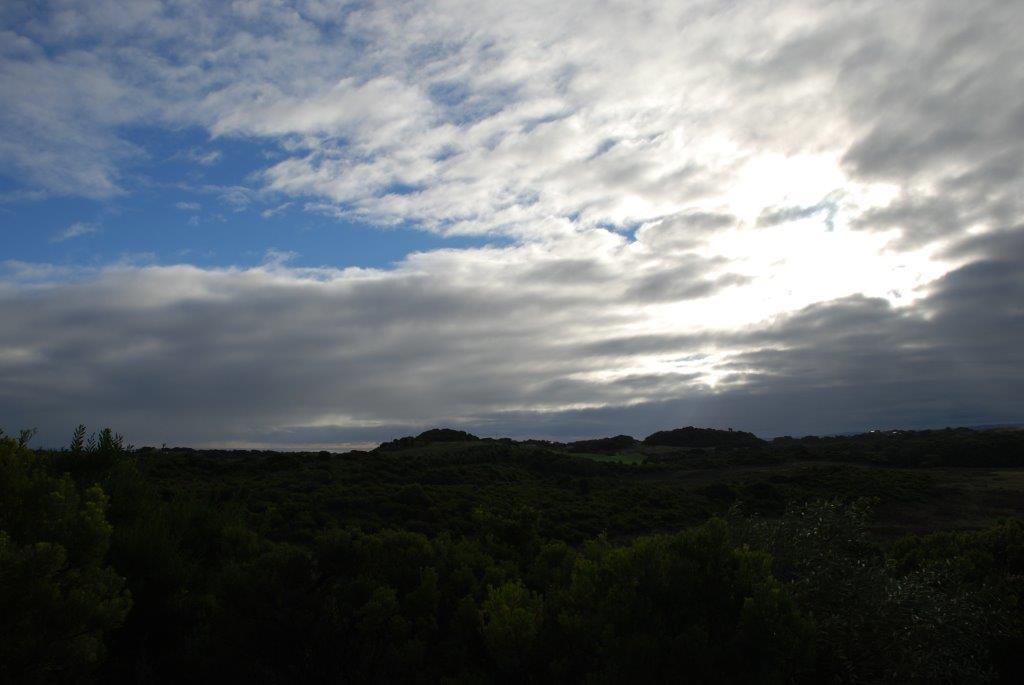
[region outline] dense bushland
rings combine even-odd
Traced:
[[[88,439],[80,428],[68,450],[35,452],[27,448],[28,433],[0,444],[0,681],[174,682],[186,679],[258,682],[600,682],[686,680],[697,682],[1016,682],[1023,674],[1024,521],[1010,518],[978,530],[939,531],[885,540],[872,533],[872,503],[911,502],[934,495],[931,473],[866,466],[884,454],[946,454],[897,434],[864,438],[874,449],[857,454],[832,442],[807,440],[680,449],[618,438],[572,445],[482,440],[463,433],[439,431],[393,442],[372,453],[246,453],[132,449],[108,430]],[[578,454],[615,454],[616,450],[639,450],[643,464],[593,460]],[[778,470],[791,459],[803,459],[795,472]],[[821,463],[839,453],[855,464]]]

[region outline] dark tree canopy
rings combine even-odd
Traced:
[[[686,446],[640,443],[625,435],[574,443],[483,439],[441,428],[366,452],[293,452],[131,448],[111,430],[90,434],[81,426],[63,451],[29,450],[30,431],[0,444],[0,681],[161,682],[722,682],[1020,682],[1024,676],[1024,483],[1010,463],[1024,444],[1022,432],[941,431],[749,442],[746,433],[692,429],[672,431]]]
[[[633,437],[626,435],[616,435],[618,436],[597,439],[576,441],[567,444],[568,451],[575,453],[587,453],[610,454],[630,449],[635,446],[637,442]]]
[[[683,428],[657,432],[645,438],[644,444],[654,446],[663,446],[687,448],[732,447],[759,446],[764,442],[751,433],[739,431],[696,428],[691,426]]]

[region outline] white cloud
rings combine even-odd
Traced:
[[[203,166],[211,166],[217,163],[222,157],[222,152],[218,150],[212,150],[206,151],[194,148],[186,152],[186,158]]]
[[[292,206],[293,202],[285,202],[275,207],[266,209],[261,212],[261,217],[265,219],[269,219]]]
[[[51,238],[51,242],[63,242],[72,239],[97,233],[100,229],[96,224],[83,222],[75,222],[63,230],[57,233]]]
[[[1024,51],[1012,28],[1024,20],[1024,8],[1013,2],[849,3],[809,2],[644,2],[596,7],[590,2],[520,3],[439,0],[398,5],[386,2],[344,6],[253,2],[239,7],[200,2],[182,13],[170,6],[83,2],[14,26],[19,46],[0,61],[0,85],[10,94],[0,121],[7,142],[0,156],[50,190],[101,196],[121,191],[121,162],[139,152],[117,133],[126,124],[202,126],[215,136],[261,137],[278,142],[286,156],[262,171],[268,189],[334,205],[344,216],[385,224],[407,221],[445,233],[500,233],[534,238],[551,217],[573,217],[578,224],[627,226],[683,211],[725,212],[751,223],[768,207],[808,206],[838,189],[845,192],[838,219],[863,227],[885,223],[920,243],[949,233],[916,220],[917,207],[954,195],[961,222],[997,226],[1020,209],[1016,165],[1024,156],[1015,114],[1024,103]],[[217,151],[189,151],[200,164],[216,161]],[[84,38],[94,42],[87,53],[74,48]]]
[[[299,256],[297,252],[291,251],[281,250],[274,248],[270,248],[265,251],[263,261],[263,266],[270,268],[279,268],[285,266]]]

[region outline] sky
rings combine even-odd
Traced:
[[[113,427],[135,444],[291,448],[361,446],[443,424],[490,436],[572,439],[697,425],[748,430],[766,436],[1024,422],[1024,40],[1024,4],[1016,0],[853,0],[535,1],[448,0],[392,2],[284,1],[6,0],[0,12],[0,428],[38,427],[40,445],[63,445],[77,424]]]

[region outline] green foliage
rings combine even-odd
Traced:
[[[1008,576],[1024,578],[1024,519],[1005,519],[986,529],[978,531],[939,531],[922,536],[912,535],[896,541],[890,545],[888,553],[901,572],[911,572],[940,565],[953,564],[952,571],[964,579],[972,582],[995,581]]]
[[[101,487],[78,488],[68,475],[53,476],[21,442],[0,437],[0,617],[0,681],[46,681],[73,679],[90,672],[104,657],[104,636],[122,622],[132,602],[122,577],[104,563],[112,528],[104,517],[108,501]]]
[[[913,535],[896,541],[888,547],[890,568],[907,578],[935,578],[951,595],[970,593],[971,605],[959,604],[960,613],[974,613],[966,617],[945,615],[942,619],[958,621],[966,632],[982,621],[983,633],[990,636],[991,642],[984,647],[993,653],[994,662],[1004,681],[1019,682],[1024,679],[1024,519],[1006,519],[986,529],[974,531],[940,531],[921,536]],[[969,633],[964,637],[970,644],[973,636]]]
[[[19,447],[23,448],[27,447],[28,444],[35,435],[38,430],[34,428],[29,429],[22,429],[19,434],[19,437],[17,443]]]
[[[986,586],[963,574],[965,565],[956,549],[932,547],[930,553],[916,554],[923,546],[911,540],[895,543],[896,558],[888,558],[868,534],[871,502],[862,500],[847,504],[835,500],[820,501],[790,509],[781,520],[738,520],[747,539],[773,554],[777,575],[789,584],[799,605],[806,607],[816,626],[819,658],[818,672],[835,673],[844,680],[872,682],[890,680],[905,682],[979,682],[995,678],[993,652],[1016,633],[1008,606]],[[1008,567],[996,574],[1007,579]],[[981,539],[991,539],[991,532],[980,535]]]
[[[908,431],[901,430],[878,431],[852,436],[807,437],[802,439],[778,438],[772,442],[772,448],[806,458],[879,464],[894,466],[954,466],[959,467],[982,466],[1024,466],[1024,430],[975,430],[964,428],[947,428],[942,430]]]
[[[930,506],[949,497],[948,473],[871,465],[878,455],[840,452],[850,445],[928,445],[930,440],[990,440],[965,433],[788,441],[728,446],[716,432],[695,434],[716,444],[700,448],[639,445],[626,436],[571,445],[482,439],[452,431],[430,431],[371,452],[340,454],[133,449],[109,429],[90,434],[80,425],[66,450],[33,453],[9,438],[0,442],[0,610],[15,619],[0,624],[0,680],[96,679],[106,682],[556,682],[662,681],[721,682],[917,682],[1021,680],[1024,523],[1017,518],[974,532],[948,531],[881,542],[876,534],[879,510],[894,520],[903,506]],[[618,460],[620,448],[644,464],[600,463],[572,451],[585,448]],[[857,497],[876,494],[876,505]]]
[[[487,650],[501,674],[507,677],[520,677],[530,671],[537,664],[539,649],[538,641],[544,624],[544,601],[541,596],[528,590],[520,581],[512,581],[490,589],[482,607],[483,622],[482,633]]]
[[[785,588],[772,576],[770,556],[734,543],[727,523],[716,518],[700,527],[675,534],[640,538],[626,547],[615,547],[602,540],[589,544],[576,564],[559,613],[559,623],[571,648],[571,661],[563,666],[566,673],[586,672],[599,680],[618,681],[634,678],[663,681],[684,674],[696,681],[787,682],[810,665],[812,626],[799,615]]]
[[[84,424],[79,424],[74,433],[72,439],[69,450],[74,454],[80,454],[84,448],[84,440],[87,429]]]

